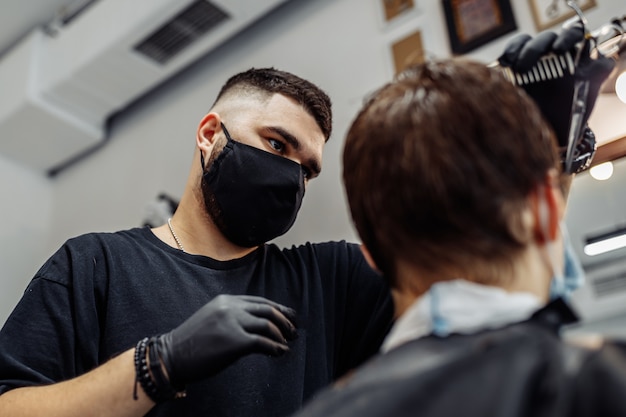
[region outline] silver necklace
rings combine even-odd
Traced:
[[[178,246],[181,251],[185,252],[185,251],[173,228],[171,221],[171,218],[168,218],[167,222],[172,235]]]

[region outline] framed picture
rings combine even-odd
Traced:
[[[442,0],[451,49],[454,54],[464,54],[497,38],[507,33],[514,31],[517,27],[512,10],[510,0]]]
[[[568,6],[566,0],[529,0],[533,18],[537,31],[543,31],[564,21],[576,15],[574,10]],[[595,0],[575,0],[579,7],[583,11],[597,5]]]
[[[384,14],[385,21],[390,21],[398,16],[403,14],[415,8],[414,0],[380,0],[382,3]]]
[[[391,47],[393,56],[395,74],[397,74],[409,66],[424,62],[425,56],[422,40],[421,31],[418,30],[393,43]]]

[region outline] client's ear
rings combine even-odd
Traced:
[[[565,202],[559,181],[555,170],[551,170],[546,177],[545,183],[541,185],[532,193],[531,197],[535,221],[535,236],[540,243],[543,243],[554,240],[559,232],[559,225],[565,213]]]

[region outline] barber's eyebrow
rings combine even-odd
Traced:
[[[283,128],[276,126],[269,126],[265,129],[279,136],[284,140],[291,145],[293,149],[297,151],[302,148],[301,142],[292,134]],[[317,176],[321,171],[321,167],[319,162],[315,159],[308,159],[305,164],[307,168],[312,172],[312,176]]]

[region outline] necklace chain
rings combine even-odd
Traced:
[[[171,232],[172,235],[180,250],[184,252],[186,252],[185,251],[181,243],[174,230],[171,222],[171,218],[168,218],[167,223]]]

